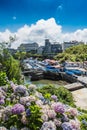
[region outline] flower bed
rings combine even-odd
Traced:
[[[80,117],[80,122],[77,117],[80,115],[76,108],[71,107],[68,105],[64,104],[59,101],[58,102],[58,97],[55,95],[48,95],[44,97],[42,94],[43,93],[38,92],[35,85],[31,85],[27,87],[26,87],[22,85],[15,85],[15,84],[11,82],[10,85],[2,87],[0,87],[0,130],[80,130],[81,123],[81,119]]]

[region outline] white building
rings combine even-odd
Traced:
[[[72,41],[68,42],[64,42],[62,46],[63,51],[65,51],[65,49],[71,47],[71,46],[75,46],[80,44],[84,44],[84,42]]]

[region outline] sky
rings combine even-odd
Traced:
[[[20,46],[18,45],[22,42],[33,42],[36,40],[37,43],[38,41],[40,45],[43,45],[43,41],[45,37],[50,39],[51,41],[55,41],[55,40],[59,42],[67,41],[71,40],[79,40],[87,42],[87,17],[87,0],[0,0],[0,42],[3,41],[8,41],[9,35],[13,36],[15,35],[16,36],[16,40],[13,45],[15,47]],[[78,35],[78,39],[77,38]]]

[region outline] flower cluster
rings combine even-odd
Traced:
[[[0,105],[1,105],[5,103],[4,99],[5,99],[6,94],[3,90],[3,89],[0,88]]]
[[[28,87],[30,92],[32,92],[36,90],[36,85],[32,84],[30,84],[29,87]]]
[[[22,86],[18,86],[17,88],[16,86],[15,93],[20,93],[18,94],[24,95],[26,92],[26,88]]]
[[[69,112],[70,115],[73,116],[77,116],[78,114],[78,112],[76,108],[71,108],[66,111]]]
[[[44,122],[40,130],[56,130],[56,125],[53,123],[55,122],[49,121],[48,122]]]
[[[62,126],[63,130],[80,130],[80,122],[75,120],[69,120],[71,121],[62,123]]]
[[[58,101],[58,99],[56,95],[51,95],[50,98],[45,97],[41,94],[43,93],[38,92],[35,85],[30,85],[27,89],[25,86],[21,85],[15,85],[15,84],[11,82],[10,85],[6,89],[0,88],[0,127],[1,125],[0,130],[39,130],[54,130],[58,129],[67,130],[80,130],[80,123],[77,118],[78,114],[78,112],[76,108],[71,108],[70,106],[66,107],[66,104],[64,104]]]
[[[2,97],[0,97],[0,105],[4,104],[5,102],[4,103],[4,98]]]
[[[24,112],[25,111],[25,107],[23,105],[19,104],[15,104],[12,108],[11,110],[13,114],[20,114]]]
[[[58,99],[56,95],[52,95],[51,98],[55,101],[59,100]]]
[[[52,106],[55,112],[62,113],[64,113],[65,112],[65,108],[64,104],[63,104],[59,102],[52,104]]]

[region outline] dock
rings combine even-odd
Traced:
[[[85,86],[81,83],[77,82],[63,86],[66,88],[70,91],[74,91],[82,88]]]
[[[51,65],[41,66],[39,63],[29,62],[30,63],[25,65],[28,67],[30,68],[28,68],[23,70],[22,74],[24,74],[26,76],[30,76],[32,81],[37,80],[44,79],[59,80],[63,80],[68,82],[69,83],[71,84],[69,85],[64,86],[69,90],[72,91],[77,90],[82,88],[87,87],[87,75],[86,70],[85,70],[81,68],[77,68],[73,67],[75,68],[71,67],[65,68],[65,70],[57,68],[55,68],[55,67]]]
[[[70,83],[73,83],[78,82],[77,78],[79,78],[75,75],[71,75],[67,74],[64,72],[60,72],[60,74],[62,78],[62,80],[64,80]]]
[[[43,71],[41,70],[36,70],[32,69],[34,70],[30,69],[32,70],[27,70],[22,72],[23,75],[28,76],[29,76],[31,81],[34,81],[39,80],[44,78],[43,75]]]
[[[78,79],[77,80],[81,83],[86,87],[87,87],[87,76],[78,76]]]

